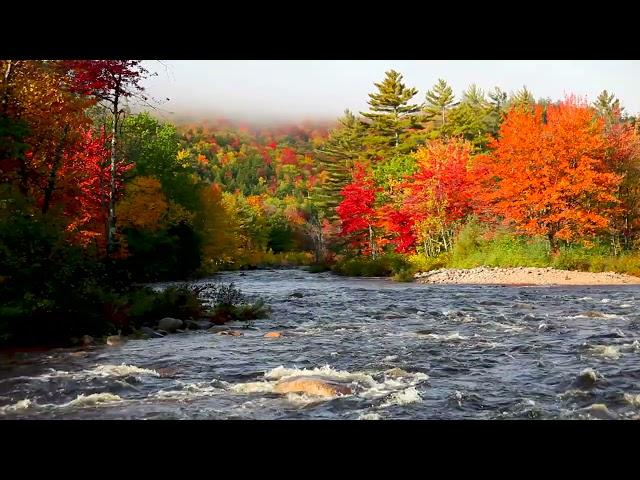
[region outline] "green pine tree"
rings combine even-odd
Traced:
[[[463,92],[462,103],[466,103],[471,106],[475,108],[484,108],[488,107],[488,103],[484,91],[476,86],[475,84],[471,84],[465,92]]]
[[[534,105],[535,101],[532,93],[524,85],[523,88],[510,95],[509,102],[509,107],[523,107],[530,108]]]
[[[616,119],[621,119],[623,108],[621,108],[619,99],[617,99],[613,93],[609,94],[608,90],[603,90],[597,98],[593,105],[598,115],[605,120],[606,125],[610,125],[616,123]]]
[[[451,88],[444,79],[439,79],[437,84],[435,84],[432,90],[427,91],[426,96],[425,112],[427,120],[438,119],[440,129],[446,124],[446,113],[454,104],[455,97]]]
[[[329,136],[325,142],[317,148],[319,169],[327,175],[326,179],[322,184],[318,185],[313,193],[314,203],[323,211],[326,218],[335,219],[335,208],[341,201],[340,191],[350,182],[353,164],[364,154],[365,124],[351,112],[347,109],[343,117],[339,119],[337,127],[329,132]]]
[[[386,76],[382,83],[374,83],[379,92],[369,94],[370,112],[360,112],[364,116],[370,120],[368,143],[372,146],[375,154],[385,157],[391,155],[405,152],[408,148],[404,143],[411,135],[410,129],[417,127],[415,114],[421,110],[419,105],[410,103],[411,99],[417,94],[416,88],[407,88],[402,81],[403,75],[393,70],[385,72]]]
[[[480,151],[486,150],[487,143],[489,139],[489,135],[491,128],[491,107],[486,98],[484,91],[480,89],[473,83],[463,94],[461,102],[449,111],[448,119],[447,123],[440,127],[440,134],[446,137],[462,137],[470,142]]]
[[[489,133],[495,137],[497,134],[507,109],[508,103],[508,94],[496,86],[492,91],[488,93],[490,110],[488,116]]]

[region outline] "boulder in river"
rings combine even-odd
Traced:
[[[185,323],[185,327],[190,330],[200,330],[207,329],[211,326],[211,322],[208,320],[201,320],[197,321],[191,320],[186,320]]]
[[[293,393],[300,393],[325,397],[333,397],[339,395],[347,395],[352,393],[352,388],[348,385],[317,377],[312,377],[298,376],[280,380],[274,387],[273,391],[280,394]]]
[[[294,292],[289,296],[296,298],[302,298],[304,296],[303,293],[299,292]]]
[[[585,312],[584,311],[583,315],[590,318],[604,318],[605,316],[605,314],[601,312],[590,310]]]
[[[81,344],[84,346],[89,346],[94,344],[94,338],[88,335],[83,335],[80,340]]]
[[[280,332],[269,332],[264,335],[265,338],[277,338],[282,337],[282,333]]]
[[[106,339],[106,344],[110,346],[115,346],[120,345],[125,342],[124,341],[123,337],[119,335],[111,335],[113,336],[108,336]]]
[[[182,328],[183,324],[182,320],[169,317],[165,317],[159,321],[158,326],[159,329],[167,331],[172,333],[181,328]]]
[[[589,368],[584,368],[586,369],[582,370],[576,379],[575,383],[578,387],[589,388],[594,386],[598,379],[598,375],[593,369]]]

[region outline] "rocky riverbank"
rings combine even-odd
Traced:
[[[640,284],[640,277],[610,272],[603,272],[599,273],[561,270],[550,268],[518,267],[514,268],[505,268],[480,267],[471,269],[440,269],[427,272],[420,272],[415,275],[416,282],[430,284],[497,284],[520,285],[607,285]]]

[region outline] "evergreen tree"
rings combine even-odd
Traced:
[[[507,106],[508,100],[508,94],[496,86],[493,91],[488,93],[490,110],[488,116],[488,126],[490,134],[495,137],[499,130],[500,125],[503,121]]]
[[[474,107],[487,108],[488,104],[484,91],[476,86],[475,84],[471,84],[465,92],[463,92],[462,102]]]
[[[531,108],[535,102],[534,98],[531,92],[524,85],[523,88],[511,94],[509,101],[509,107],[518,106],[523,106],[529,108]]]
[[[492,92],[489,92],[490,103],[493,108],[498,111],[503,111],[507,103],[508,96],[506,92],[502,91],[497,85]]]
[[[453,106],[455,97],[451,88],[444,79],[439,79],[437,84],[435,84],[432,90],[427,91],[426,96],[425,112],[427,119],[433,119],[438,118],[440,122],[440,127],[446,125],[446,111]]]
[[[362,115],[371,120],[369,127],[371,134],[368,141],[374,148],[377,154],[387,155],[392,152],[401,154],[407,147],[403,144],[410,135],[409,128],[417,127],[415,113],[420,112],[420,105],[409,103],[417,93],[416,88],[407,88],[402,81],[403,75],[393,70],[385,72],[386,76],[382,83],[374,83],[379,92],[369,94],[370,112],[361,112]]]
[[[456,137],[462,137],[472,143],[477,150],[485,150],[489,138],[487,134],[491,131],[491,117],[490,119],[491,108],[486,99],[484,92],[473,83],[463,94],[461,102],[454,108],[450,110],[448,122],[442,126],[440,130],[442,135],[447,138]]]
[[[621,108],[619,99],[617,99],[613,93],[609,94],[608,90],[603,90],[597,98],[593,105],[600,117],[602,117],[607,125],[614,124],[616,119],[620,119],[624,108]]]
[[[314,201],[324,212],[327,218],[336,218],[335,209],[342,199],[340,191],[350,182],[353,164],[363,153],[363,143],[365,135],[365,126],[360,119],[347,109],[343,117],[338,120],[338,126],[330,131],[328,139],[315,150],[319,153],[318,161],[320,169],[325,177],[323,182],[317,187],[313,195]]]

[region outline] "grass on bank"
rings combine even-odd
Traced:
[[[557,252],[550,252],[547,240],[540,237],[534,238],[517,235],[507,229],[489,230],[476,222],[469,222],[457,235],[452,250],[434,258],[419,254],[404,256],[393,254],[380,255],[375,259],[368,257],[356,257],[340,259],[333,267],[335,273],[350,276],[387,276],[396,281],[412,281],[415,273],[445,268],[467,269],[485,266],[506,268],[519,267],[551,267],[556,269],[586,271],[595,273],[609,271],[640,276],[640,254],[635,252],[626,252],[619,255],[612,255],[608,245],[596,244],[590,247],[579,245],[562,245]]]

